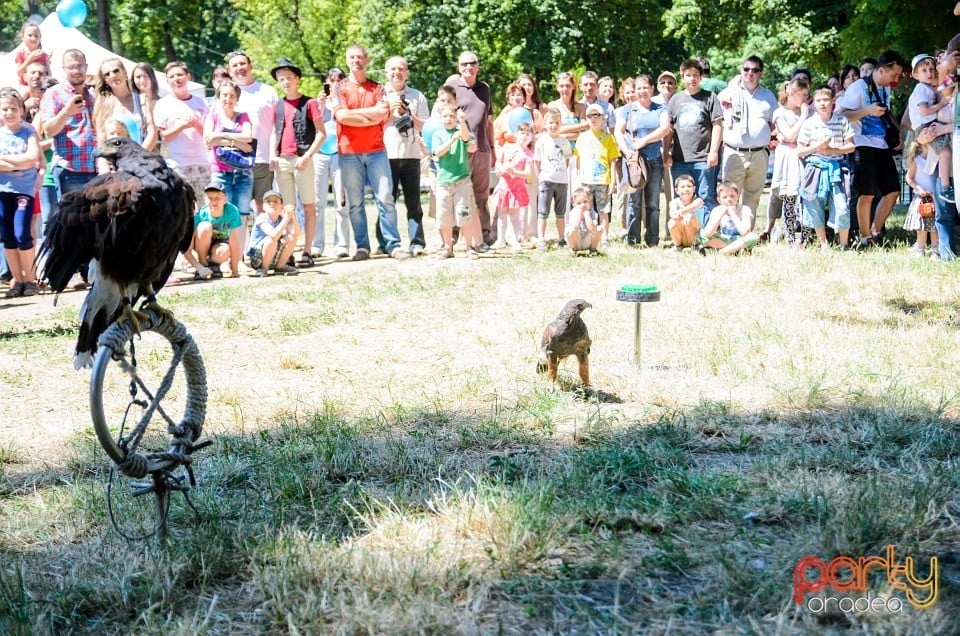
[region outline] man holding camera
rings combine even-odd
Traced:
[[[418,132],[429,115],[427,100],[420,91],[407,85],[409,71],[406,59],[397,56],[386,60],[385,73],[388,81],[385,87],[390,112],[384,132],[384,141],[391,168],[394,200],[396,201],[402,188],[407,217],[411,255],[416,257],[425,254],[425,240],[423,228],[423,214],[420,198],[421,150]],[[381,250],[386,250],[378,219],[376,226],[376,234]]]
[[[41,99],[39,116],[42,122],[43,133],[53,140],[54,155],[52,168],[58,191],[58,198],[69,192],[80,189],[97,175],[96,161],[93,154],[97,144],[92,115],[94,98],[85,84],[87,66],[84,54],[78,49],[68,49],[63,53],[62,66],[67,81],[56,85],[45,91]]]
[[[92,115],[94,98],[85,84],[87,66],[84,53],[78,49],[68,49],[63,53],[62,66],[66,81],[50,88],[43,93],[40,103],[38,131],[42,131],[41,137],[45,135],[53,140],[53,160],[49,168],[52,172],[57,191],[58,201],[65,194],[82,188],[97,175],[96,160],[94,156],[97,142]],[[87,283],[87,263],[79,267],[84,287]]]

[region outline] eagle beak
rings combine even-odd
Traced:
[[[103,157],[103,153],[102,153],[100,148],[98,147],[99,148],[95,148],[92,154],[92,155],[94,159]]]

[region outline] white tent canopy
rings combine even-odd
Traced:
[[[64,27],[55,13],[50,13],[40,25],[44,49],[49,56],[52,76],[59,81],[64,81],[65,76],[61,68],[61,63],[63,51],[73,48],[83,51],[88,65],[88,74],[95,77],[100,64],[105,60],[111,58],[119,58],[129,74],[136,63],[98,45],[76,29]],[[15,73],[16,67],[12,55],[5,55],[0,61],[0,86],[17,86],[17,81]],[[169,91],[162,69],[157,69],[157,79],[161,95],[166,95]],[[204,86],[196,82],[190,82],[190,93],[200,97],[204,97]]]

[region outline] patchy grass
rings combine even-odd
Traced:
[[[168,543],[127,542],[112,531],[104,491],[110,467],[86,423],[86,376],[73,373],[69,356],[71,332],[61,312],[10,325],[0,336],[0,376],[21,409],[0,411],[4,421],[30,405],[43,439],[12,435],[0,441],[0,633],[504,633],[901,633],[954,633],[960,582],[960,405],[953,374],[960,289],[955,265],[912,260],[901,252],[819,255],[769,245],[749,257],[720,259],[614,246],[605,258],[575,259],[561,251],[505,257],[330,266],[331,275],[181,286],[167,296],[204,351],[210,394],[206,431],[217,443],[196,456],[195,512],[175,495]],[[883,556],[888,543],[924,571],[932,556],[940,559],[938,603],[925,611],[905,604],[901,613],[813,612],[792,602],[794,566],[802,556]],[[574,296],[594,304],[584,316],[594,340],[590,371],[604,401],[566,391],[577,376],[574,363],[564,363],[557,391],[534,373],[540,330]],[[613,300],[620,283],[658,283],[663,300],[644,309],[643,367],[631,366],[633,307]],[[152,501],[131,498],[126,480],[114,485],[118,520],[124,528],[149,526]],[[142,370],[160,373],[164,356],[143,341]],[[902,595],[875,572],[867,581],[872,596]],[[52,385],[77,414],[41,402]]]

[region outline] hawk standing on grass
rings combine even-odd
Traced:
[[[586,388],[590,386],[589,371],[589,357],[591,342],[587,327],[579,315],[585,310],[593,306],[583,299],[575,299],[568,302],[555,320],[551,321],[545,328],[541,343],[541,359],[536,369],[540,373],[546,371],[549,379],[555,384],[560,360],[572,355],[576,356],[579,364],[579,374],[582,386]]]
[[[114,320],[130,321],[139,334],[139,322],[147,317],[133,310],[134,302],[145,296],[144,306],[170,318],[171,314],[156,304],[156,294],[165,284],[173,269],[178,253],[189,248],[193,233],[194,191],[166,163],[162,156],[148,151],[129,138],[111,138],[95,153],[107,160],[116,171],[97,176],[82,189],[63,195],[37,259],[44,259],[43,275],[54,292],[61,293],[81,263],[89,260],[93,285],[83,302],[80,312],[81,322],[74,361],[76,369],[91,366],[99,337]]]

